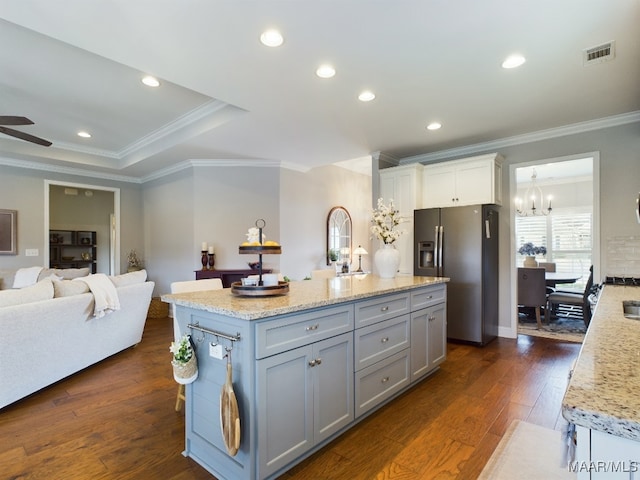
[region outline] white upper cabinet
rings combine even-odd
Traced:
[[[422,180],[423,164],[412,164],[410,165],[387,168],[380,171],[380,195],[386,204],[392,199],[396,207],[403,216],[409,216],[413,219],[413,212],[416,208],[420,208],[420,201],[422,193]]]
[[[478,204],[502,204],[502,157],[498,154],[488,154],[470,158],[424,166],[423,171],[422,201],[421,208],[460,206]]]
[[[405,233],[394,243],[401,254],[401,262],[399,268],[399,274],[413,274],[413,220],[414,210],[420,207],[420,201],[422,197],[422,182],[423,164],[416,163],[408,165],[388,168],[380,170],[380,195],[386,205],[392,199],[396,208],[400,211],[401,216],[405,217],[406,221],[399,226]]]

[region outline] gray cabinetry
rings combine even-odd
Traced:
[[[356,303],[355,310],[356,327],[355,332],[355,410],[356,418],[381,404],[405,388],[410,383],[410,326],[411,294],[407,292],[388,295]]]
[[[258,461],[259,478],[266,478],[284,467],[327,438],[352,422],[354,418],[353,385],[353,341],[354,309],[352,303],[312,311],[262,322],[256,324],[256,351],[257,365],[256,376],[258,419],[258,444],[266,448],[259,448]]]
[[[411,294],[411,382],[415,382],[436,369],[446,358],[446,289],[444,284],[416,291]]]
[[[418,380],[438,367],[446,359],[446,307],[444,303],[419,310],[411,314],[411,382]]]
[[[363,418],[407,389],[413,379],[421,378],[433,371],[446,355],[445,284],[437,283],[419,287],[394,289],[387,293],[360,298],[355,295],[344,301],[250,320],[179,305],[176,318],[182,331],[194,334],[199,370],[198,380],[186,386],[185,453],[218,478],[229,480],[253,480],[274,479],[354,425],[358,417]],[[213,341],[232,347],[233,385],[238,399],[241,424],[240,449],[235,457],[228,456],[220,431],[219,394],[226,375],[226,361],[209,352]],[[414,358],[421,358],[426,367],[413,376]],[[217,337],[215,330],[238,338],[232,342]],[[211,292],[211,303],[226,291]],[[418,318],[422,323],[419,328],[413,320]]]

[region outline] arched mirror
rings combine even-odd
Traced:
[[[327,266],[337,261],[342,263],[349,262],[352,250],[352,225],[351,218],[347,210],[342,207],[338,206],[332,208],[329,213],[327,220]]]

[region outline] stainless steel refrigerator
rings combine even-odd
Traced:
[[[447,285],[447,337],[451,340],[484,345],[496,338],[498,331],[498,244],[499,210],[495,205],[475,205],[468,206],[414,210],[414,275],[419,276],[442,276],[451,278]]]

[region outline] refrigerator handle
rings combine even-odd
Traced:
[[[443,254],[443,226],[439,226],[438,229],[438,265],[438,273],[439,277],[444,275]]]
[[[435,227],[435,232],[434,236],[435,240],[434,245],[434,252],[433,256],[434,256],[433,260],[436,274],[437,277],[439,273],[439,262],[438,258],[439,244],[439,227],[437,224]]]

